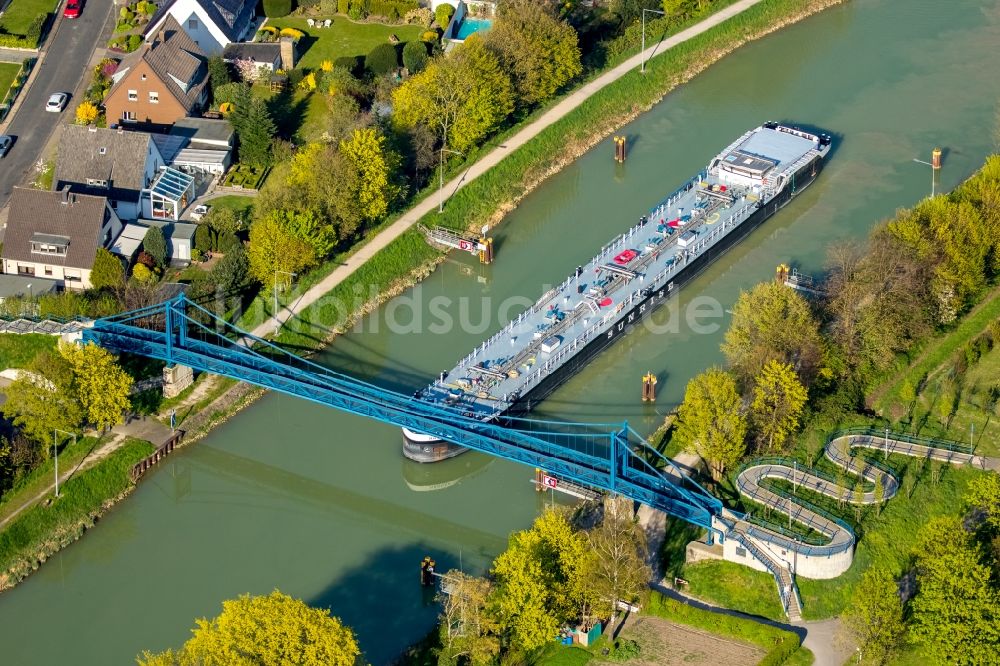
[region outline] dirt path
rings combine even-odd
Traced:
[[[679,666],[693,664],[709,664],[713,666],[744,666],[758,663],[765,655],[765,651],[756,646],[736,641],[656,617],[642,616],[628,623],[619,635],[619,639],[632,639],[640,645],[640,654],[627,662],[631,666]],[[604,661],[598,657],[591,663],[601,666],[609,665],[616,662]]]
[[[445,184],[443,190],[453,193],[486,172],[507,156],[554,123],[562,119],[598,91],[636,69],[645,60],[699,35],[755,5],[762,0],[740,0],[696,24],[628,59],[621,64],[582,86],[486,155],[458,177]],[[364,263],[402,234],[438,205],[438,197],[426,198],[402,215],[397,221],[375,236],[325,278],[280,312],[277,317],[279,325],[293,317],[322,297],[360,268]],[[255,328],[251,334],[262,338],[276,330],[273,317]]]

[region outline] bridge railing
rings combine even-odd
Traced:
[[[889,430],[888,435],[889,439],[910,444],[953,451],[960,453],[972,454],[975,450],[972,446],[958,441],[925,437]],[[873,427],[854,427],[836,431],[827,436],[826,441],[827,445],[836,439],[847,436],[869,436],[876,440],[885,438],[886,434],[885,430]]]

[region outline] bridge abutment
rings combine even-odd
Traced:
[[[178,395],[192,384],[194,380],[193,370],[191,367],[178,365],[164,367],[163,372],[163,395],[167,398],[172,398]]]

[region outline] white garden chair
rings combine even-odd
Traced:
[[[328,28],[332,25],[332,19],[326,19],[324,22],[323,27]]]
[[[310,28],[314,27],[315,23],[315,20],[311,18],[308,18],[306,22],[307,22],[307,24]]]

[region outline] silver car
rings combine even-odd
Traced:
[[[0,135],[0,158],[2,158],[6,155],[13,143],[13,138],[8,135]]]
[[[54,112],[59,113],[63,111],[68,101],[68,94],[60,92],[61,93],[53,93],[49,98],[44,109],[48,112]]]

